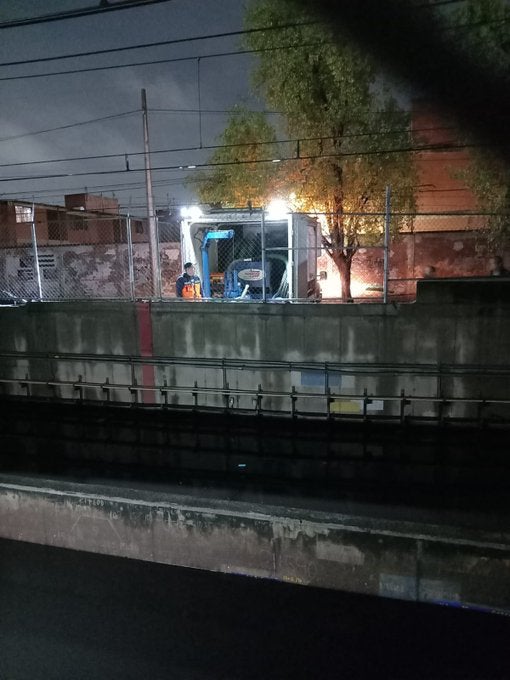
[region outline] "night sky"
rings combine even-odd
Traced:
[[[0,178],[116,170],[126,169],[124,155],[143,151],[142,122],[140,110],[141,89],[146,88],[149,112],[151,151],[200,145],[197,113],[157,112],[153,109],[198,109],[197,60],[131,67],[77,74],[1,81],[8,77],[117,64],[204,55],[238,49],[241,39],[237,36],[109,54],[14,66],[0,66],[1,101]],[[1,29],[2,63],[206,35],[242,29],[244,4],[238,0],[172,0],[157,4],[53,22]],[[122,206],[143,214],[146,202],[143,173],[133,171],[143,167],[143,156],[129,157],[130,173],[1,181],[1,199],[16,197],[48,203],[62,203],[64,194],[85,191],[116,195]],[[228,110],[238,102],[253,108],[262,107],[250,94],[249,79],[251,55],[200,59],[201,110]],[[0,22],[99,5],[93,0],[13,0],[0,4]],[[163,207],[173,200],[180,203],[191,199],[190,192],[182,186],[182,180],[190,171],[156,171],[153,178],[156,207]],[[152,167],[196,164],[205,160],[210,152],[154,154]],[[213,144],[224,126],[226,115],[219,113],[204,113],[202,117],[202,144]],[[113,159],[98,159],[8,167],[11,163],[119,153],[123,156]],[[29,133],[126,113],[121,117],[35,135]]]
[[[250,75],[254,55],[210,56],[240,49],[242,37],[234,36],[104,54],[40,62],[44,58],[132,46],[243,30],[244,0],[159,0],[146,6],[98,13],[90,16],[18,27],[6,27],[1,24],[18,19],[99,6],[99,0],[5,0],[0,3],[0,29],[3,49],[0,61],[1,111],[0,150],[0,198],[22,198],[50,203],[62,203],[64,194],[85,191],[117,196],[123,208],[143,215],[146,204],[143,169],[142,149],[141,88],[147,91],[156,208],[186,203],[194,198],[182,182],[190,172],[188,166],[205,162],[212,152],[203,150],[162,154],[157,151],[215,144],[228,118],[224,112],[239,103],[258,110],[265,105],[250,93]],[[370,51],[392,76],[395,93],[407,99],[411,91],[456,114],[480,142],[489,141],[505,160],[508,156],[507,135],[510,106],[507,83],[484,64],[479,64],[460,38],[452,41],[450,33],[438,31],[432,15],[399,16],[401,4],[381,3],[377,0],[324,2],[319,0],[313,5],[328,24],[345,30]],[[22,76],[168,59],[185,59],[177,62],[140,65],[114,69],[30,78]],[[101,155],[120,154],[115,158],[98,158],[60,163],[34,164],[34,161]],[[19,60],[36,60],[31,64],[4,65]],[[109,0],[110,6],[121,5],[126,0]],[[202,136],[197,110],[202,109]],[[198,56],[200,60],[200,98],[198,84]],[[126,169],[125,153],[129,155],[129,173]],[[157,166],[178,168],[157,171]],[[370,8],[372,21],[364,21]],[[58,127],[62,129],[31,134]],[[29,161],[31,165],[11,165]]]

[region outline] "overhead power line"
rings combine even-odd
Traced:
[[[220,144],[203,146],[179,147],[155,150],[151,151],[151,155],[198,151],[213,151],[221,149],[226,149],[259,146],[291,144],[319,141],[325,141],[333,139],[332,137],[309,137],[307,138],[297,138],[269,141],[254,141],[231,144]],[[90,160],[101,160],[140,156],[144,155],[145,151],[139,151],[74,157],[62,159],[53,159],[0,164],[0,168],[14,167]],[[342,135],[342,139],[348,139],[364,137],[384,136],[407,133],[411,134],[411,130],[405,128],[382,131],[372,131],[356,133],[347,133]],[[452,126],[435,126],[437,127],[416,128],[412,130],[412,134],[456,129]],[[95,120],[62,126],[64,128],[71,127],[102,119]],[[32,134],[39,134],[45,131],[39,131],[19,136],[28,136]],[[110,117],[118,117],[128,113]]]
[[[264,48],[235,50],[182,57],[178,57],[110,65],[72,69],[49,72],[0,77],[0,82],[53,77],[65,75],[71,75],[142,66],[149,66],[161,64],[176,63],[233,56],[239,56],[293,49],[303,49],[330,44],[335,44],[333,40],[323,40],[306,43],[295,43]],[[244,34],[252,32],[289,28],[310,25],[307,23],[283,25],[275,27],[267,27],[207,36],[197,36],[166,42],[167,45],[173,42],[182,44],[220,37],[224,37]],[[456,28],[466,28],[483,25],[492,22],[482,22],[455,26],[449,26],[439,27],[441,32],[448,32]],[[87,56],[92,56],[112,51],[119,51],[129,49],[138,49],[137,45],[123,48],[114,48],[110,50],[82,53]],[[17,63],[19,64],[50,60],[43,57],[41,60],[33,60]],[[70,58],[74,55],[56,57],[59,59]],[[506,23],[507,19],[495,21]],[[7,66],[11,64],[6,63],[0,65]],[[147,47],[152,44],[138,46]]]
[[[141,66],[150,66],[160,64],[176,63],[194,61],[198,59],[208,59],[261,53],[287,49],[300,49],[320,45],[324,45],[325,41],[312,43],[285,45],[268,48],[236,50],[183,57],[178,57],[163,59],[105,66],[89,67],[85,68],[23,75],[0,77],[0,82],[42,78],[65,75],[73,75],[81,73],[94,72]]]
[[[20,27],[31,25],[84,17],[99,14],[145,6],[163,3],[173,1],[171,0],[122,0],[124,1],[109,4],[108,2],[101,2],[91,7],[86,7],[74,10],[24,18],[8,21],[0,22],[0,29]]]
[[[145,7],[149,5],[156,5],[166,2],[170,2],[173,0],[126,0],[109,4],[107,0],[104,2],[100,2],[99,6],[85,7],[65,12],[58,12],[51,14],[46,14],[7,21],[0,22],[0,29],[5,28],[15,28],[37,24],[41,24],[56,21],[62,21],[66,19],[76,19],[97,14],[103,14],[109,12],[115,12],[125,9],[132,9],[138,7]],[[417,5],[416,9],[433,9],[445,5],[451,5],[466,2],[466,0],[439,0],[436,2]]]
[[[123,113],[110,115],[85,121],[78,122],[40,130],[36,131],[18,134],[0,138],[0,142],[4,142],[27,137],[39,135],[45,133],[57,131],[81,126],[103,121],[115,119],[131,115],[135,113],[139,113],[138,109],[133,111],[125,112]]]
[[[46,198],[54,197],[76,192],[76,186],[72,187],[60,187],[48,189],[42,189],[35,191],[32,189],[25,191],[17,191],[14,197],[9,194],[4,194],[0,195],[1,200],[28,200],[40,196],[46,196]],[[145,189],[145,182],[142,180],[131,182],[125,182],[109,184],[103,184],[87,186],[87,192],[113,192],[118,193],[128,191],[133,191],[139,189]],[[182,177],[170,177],[162,179],[156,180],[152,183],[154,187],[161,187],[178,185],[182,184]],[[20,196],[27,196],[27,199],[21,199]],[[181,171],[172,171],[177,173],[181,174]]]
[[[193,109],[178,109],[174,108],[164,109],[155,109],[149,108],[148,113],[165,113],[180,114],[184,113],[197,114],[218,114],[241,115],[248,113],[260,113],[266,115],[285,115],[284,113],[279,111],[259,110],[233,109],[201,109],[197,108]]]
[[[192,36],[183,38],[112,48],[74,53],[62,55],[7,62],[1,62],[0,67],[6,67],[48,62],[67,59],[102,55],[165,46],[208,40],[239,36],[271,31],[293,28],[310,25],[319,23],[318,22],[311,22],[292,23],[226,32],[206,35]]]
[[[143,180],[132,182],[125,182],[113,184],[101,184],[88,187],[88,190],[99,191],[118,191],[118,192],[135,188],[145,189],[145,184]],[[36,192],[32,189],[24,191],[16,191],[16,198],[25,195],[30,197],[42,195],[57,196],[76,191],[76,187],[54,187],[50,189],[38,189]],[[183,181],[181,168],[167,171],[173,174],[179,175],[174,177],[153,181],[153,186],[165,186],[182,185]],[[443,156],[436,158],[424,157],[419,160],[420,164],[425,163],[441,163],[443,166],[445,161]],[[457,163],[466,163],[466,156],[448,157],[448,164]],[[215,168],[205,168],[200,171],[204,174],[209,171],[213,172]],[[196,178],[195,181],[206,181],[208,177]],[[3,193],[2,200],[4,200],[7,195]]]
[[[356,152],[341,152],[314,154],[305,154],[289,157],[269,158],[245,161],[233,160],[235,161],[195,163],[153,167],[152,172],[176,170],[207,169],[211,168],[275,163],[335,158],[345,158],[407,153],[426,151],[451,150],[485,146],[487,144],[465,144],[459,145],[449,144],[442,147],[438,145],[417,147],[405,147]],[[144,168],[131,169],[91,171],[72,173],[56,173],[45,175],[38,175],[0,178],[0,182],[32,181],[40,179],[54,179],[66,177],[80,177],[145,172]]]

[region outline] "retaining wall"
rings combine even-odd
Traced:
[[[62,380],[118,383],[126,387],[108,392],[111,399],[130,401],[134,394],[127,389],[135,379],[139,385],[198,386],[221,390],[227,380],[229,390],[271,390],[286,394],[294,386],[301,394],[325,392],[324,367],[329,364],[329,387],[343,399],[332,402],[332,410],[358,412],[362,408],[358,397],[365,389],[373,398],[371,410],[394,415],[401,406],[396,402],[377,403],[377,397],[404,394],[425,401],[411,403],[408,412],[427,415],[437,410],[437,403],[426,402],[426,397],[507,399],[510,343],[510,280],[420,281],[418,303],[381,305],[275,304],[204,302],[131,303],[127,302],[34,303],[20,308],[0,308],[0,352],[35,352],[53,355],[45,360],[26,357],[0,358],[0,373],[18,379]],[[93,355],[174,357],[191,361],[202,359],[246,362],[245,366],[223,372],[216,367],[170,365],[140,368],[112,361],[99,363]],[[281,362],[305,362],[310,365],[294,370],[292,366],[250,368],[250,361]],[[186,392],[167,393],[168,403],[179,406],[193,403],[191,389]],[[232,394],[232,407],[254,409],[254,395]],[[264,397],[265,408],[288,410],[288,397]],[[222,405],[222,395],[200,394],[200,405]],[[312,398],[301,402],[301,409],[324,411],[324,403]],[[451,415],[468,414],[474,407],[466,403],[449,406]],[[81,396],[104,399],[104,391],[91,387]],[[160,403],[163,398],[158,392],[145,393],[145,400]],[[47,395],[62,388],[42,386],[33,389]],[[91,355],[65,361],[55,355],[64,354]],[[61,396],[77,397],[71,390]],[[20,390],[19,386],[11,385],[7,391]],[[497,414],[504,406],[498,405],[492,411]]]

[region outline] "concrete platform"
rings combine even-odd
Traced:
[[[4,474],[0,479],[0,537],[34,543],[212,571],[240,574],[300,584],[413,601],[440,603],[510,614],[510,533],[505,522],[489,521],[485,527],[481,517],[474,528],[445,515],[442,523],[385,517],[378,508],[365,507],[362,515],[291,506],[287,500],[271,504],[201,495],[132,488],[126,485],[83,484]]]

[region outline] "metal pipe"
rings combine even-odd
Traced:
[[[391,217],[390,213],[391,207],[391,190],[390,186],[386,186],[385,211],[384,236],[384,267],[383,290],[383,301],[385,305],[388,301],[388,297],[389,255],[390,233],[390,223]]]
[[[0,358],[9,358],[72,361],[80,362],[91,361],[102,363],[164,365],[177,365],[203,367],[218,367],[224,364],[230,368],[241,370],[312,370],[323,371],[324,362],[306,362],[270,361],[243,359],[219,359],[199,357],[195,358],[154,356],[149,358],[127,355],[85,354],[40,352],[6,351],[0,353]],[[456,365],[452,364],[392,364],[377,363],[368,364],[328,362],[329,370],[341,373],[364,375],[411,375],[435,377],[440,374],[444,377],[464,375],[477,375],[503,377],[510,376],[510,368],[494,364],[482,366],[475,364]]]
[[[38,288],[38,298],[41,302],[43,298],[41,277],[40,268],[38,257],[38,252],[36,231],[35,218],[35,204],[34,201],[32,205],[31,224],[31,232],[33,252],[34,263],[34,267]]]
[[[292,213],[287,216],[288,230],[288,261],[287,265],[288,279],[288,298],[292,299],[294,295],[294,265],[293,256],[294,242],[293,219],[293,215]]]
[[[130,294],[131,300],[135,300],[135,291],[134,270],[133,251],[133,247],[131,225],[131,217],[128,213],[126,221],[127,240],[128,246],[128,260],[129,274]]]
[[[205,298],[210,298],[211,296],[210,278],[209,257],[208,248],[209,242],[207,239],[207,233],[204,238],[205,242],[201,245],[202,265],[202,284],[203,294]]]
[[[266,261],[266,244],[265,221],[265,213],[264,208],[261,211],[261,259],[263,275],[262,301],[265,302],[267,301],[267,284]]]

